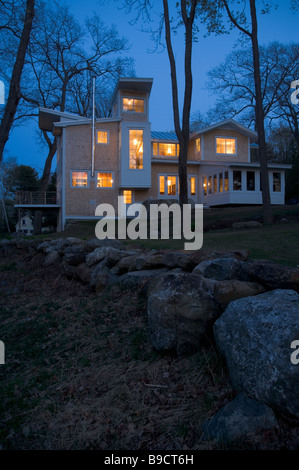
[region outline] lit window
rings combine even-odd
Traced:
[[[87,172],[72,172],[72,187],[87,187],[88,181],[88,176]]]
[[[217,154],[236,154],[236,139],[234,138],[216,138],[216,148]]]
[[[196,151],[199,152],[201,151],[201,142],[200,138],[197,138],[196,141]]]
[[[196,179],[195,177],[191,177],[190,180],[190,189],[191,195],[195,195],[196,193]]]
[[[136,130],[131,129],[130,131],[129,129],[129,165],[130,169],[143,169],[143,130]]]
[[[108,173],[104,172],[106,173],[97,173],[97,187],[110,188],[114,187],[113,186],[113,180],[112,173]]]
[[[125,112],[129,112],[144,113],[144,99],[143,99],[123,98],[123,111]]]
[[[281,192],[281,173],[279,173],[273,172],[273,192]]]
[[[217,175],[214,175],[213,178],[213,192],[216,193],[217,193],[217,185],[218,181],[217,179]]]
[[[164,156],[175,157],[176,155],[176,144],[164,143],[160,143],[159,146],[159,154],[160,156]]]
[[[97,131],[97,143],[100,144],[108,144],[108,132],[106,131]]]
[[[225,191],[228,191],[229,189],[229,175],[227,171],[225,173],[224,183],[224,187]]]
[[[207,193],[207,177],[204,177],[203,180],[203,184],[204,194],[206,197]]]
[[[168,176],[167,179],[168,195],[176,195],[176,177],[174,176]]]
[[[124,190],[123,192],[124,204],[131,204],[132,202],[132,191],[130,190]]]
[[[247,171],[247,191],[254,191],[255,189],[255,172],[253,171]]]
[[[211,194],[212,192],[212,176],[209,176],[208,181],[208,193]]]
[[[160,176],[159,179],[159,189],[160,195],[164,195],[165,193],[165,178],[164,176]]]
[[[158,155],[158,143],[156,142],[154,143],[153,144],[153,155],[156,156]]]
[[[242,190],[242,176],[241,171],[233,171],[233,190],[235,191]]]

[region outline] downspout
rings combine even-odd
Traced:
[[[94,166],[95,146],[95,76],[93,76],[92,79],[93,88],[92,93],[92,151],[91,170],[91,177],[94,177]]]

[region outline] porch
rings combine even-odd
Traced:
[[[45,209],[49,208],[50,209],[61,208],[61,196],[59,192],[53,191],[18,191],[15,195],[15,202],[14,206],[17,208],[38,209],[38,208]]]

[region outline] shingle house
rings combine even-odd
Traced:
[[[39,114],[39,128],[50,131],[57,137],[57,183],[59,218],[58,229],[64,229],[66,222],[72,219],[84,220],[94,218],[97,205],[110,202],[117,210],[117,197],[122,195],[126,203],[142,202],[148,199],[179,199],[178,161],[179,145],[176,135],[170,132],[153,132],[149,120],[150,96],[153,80],[149,78],[119,78],[112,100],[110,117],[96,120],[94,126],[91,119],[64,112],[41,108]],[[233,204],[262,204],[260,180],[260,165],[252,157],[257,145],[257,133],[231,119],[204,128],[190,136],[188,164],[188,178],[189,198],[195,202],[205,204],[209,206]],[[285,172],[290,166],[285,164],[269,163],[270,192],[272,204],[284,204],[285,184]]]

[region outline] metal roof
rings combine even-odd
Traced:
[[[154,140],[175,141],[178,141],[177,135],[173,132],[160,132],[152,131],[151,134],[151,139]]]

